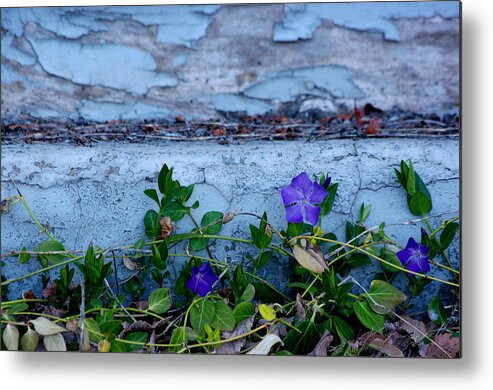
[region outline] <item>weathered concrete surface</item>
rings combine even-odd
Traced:
[[[426,2],[233,5],[211,6],[54,7],[48,8],[18,8],[2,9],[1,95],[2,105],[1,113],[5,121],[18,121],[31,116],[46,119],[83,119],[99,121],[118,119],[167,118],[180,114],[188,118],[216,118],[224,113],[241,112],[251,115],[275,111],[287,104],[292,109],[318,108],[327,111],[335,111],[352,107],[354,99],[369,101],[386,111],[395,106],[412,111],[439,111],[457,107],[459,98],[459,2],[455,1]]]
[[[371,227],[386,221],[388,234],[404,246],[409,236],[420,238],[420,224],[406,226],[401,223],[417,218],[408,212],[404,190],[400,189],[393,170],[401,159],[411,159],[433,196],[433,214],[452,212],[443,219],[459,214],[459,146],[457,140],[445,139],[364,140],[357,141],[340,140],[309,142],[254,142],[225,146],[212,143],[176,143],[138,144],[106,143],[87,148],[67,145],[11,145],[2,147],[2,199],[16,194],[10,180],[14,179],[40,221],[49,224],[54,235],[69,249],[85,249],[91,240],[102,247],[117,246],[136,242],[143,234],[143,215],[154,203],[143,194],[145,188],[157,188],[156,179],[159,170],[164,162],[175,168],[176,177],[184,184],[196,183],[193,199],[200,200],[200,208],[193,213],[199,219],[204,212],[214,210],[225,212],[232,210],[258,213],[267,212],[270,222],[281,228],[286,227],[284,210],[279,192],[294,176],[303,171],[313,174],[329,173],[340,185],[333,212],[322,222],[325,231],[335,231],[339,238],[344,239],[344,222],[357,217],[361,203],[372,204],[373,210],[367,222]],[[17,203],[9,214],[1,214],[1,251],[18,250],[23,246],[33,248],[45,239],[22,206]],[[252,250],[249,246],[228,242],[216,242],[213,248],[217,256],[233,262],[245,261],[244,255]],[[249,237],[248,223],[259,223],[248,217],[239,217],[223,227],[223,234],[244,237]],[[287,273],[286,261],[276,258],[264,275],[280,286],[286,281]],[[15,259],[9,259],[3,271],[7,277],[17,276],[38,268],[36,261],[20,267]],[[12,298],[32,286],[32,280],[12,285],[10,294]],[[355,273],[362,282],[369,283],[367,276],[372,274],[372,266]],[[179,232],[185,232],[193,226],[185,219],[178,224]],[[450,257],[454,262],[458,260],[457,241]],[[429,292],[435,291],[439,286],[435,283]]]

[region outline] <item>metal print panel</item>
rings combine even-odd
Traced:
[[[456,1],[424,2],[383,2],[2,8],[1,83],[2,146],[1,197],[1,350],[98,352],[208,354],[339,357],[460,358],[460,3]]]

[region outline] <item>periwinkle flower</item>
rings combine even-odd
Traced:
[[[408,241],[406,248],[400,251],[396,254],[402,265],[411,271],[416,272],[430,272],[429,258],[428,256],[429,248],[425,245],[418,244],[411,236]]]
[[[198,267],[192,267],[192,277],[186,283],[186,287],[198,294],[202,297],[204,297],[211,292],[214,285],[218,279],[217,275],[213,271],[209,262],[205,262],[202,266]]]
[[[286,218],[288,223],[300,223],[305,221],[312,225],[316,225],[321,211],[320,205],[324,200],[328,193],[317,181],[312,182],[306,172],[303,172],[291,180],[291,184],[285,187],[281,190],[281,194],[286,211]]]

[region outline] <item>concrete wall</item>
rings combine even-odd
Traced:
[[[3,121],[17,121],[32,117],[47,119],[82,119],[100,121],[117,119],[172,118],[179,114],[187,118],[214,118],[226,113],[243,112],[250,115],[279,110],[301,111],[313,108],[334,112],[355,99],[369,101],[385,110],[395,106],[412,111],[445,110],[457,107],[459,98],[459,1],[424,2],[240,5],[17,8],[2,9],[1,92]]]
[[[313,174],[329,173],[340,185],[333,212],[324,220],[323,227],[326,231],[335,231],[340,239],[344,239],[344,222],[357,217],[361,203],[372,204],[373,210],[367,222],[371,227],[386,221],[388,234],[404,246],[409,236],[419,239],[421,224],[407,225],[401,223],[417,218],[408,212],[404,190],[400,189],[393,170],[401,159],[411,159],[431,192],[433,199],[433,214],[452,212],[442,218],[449,218],[457,214],[459,207],[459,181],[458,140],[368,140],[354,141],[340,140],[309,142],[255,142],[225,146],[212,143],[182,143],[134,144],[107,143],[88,148],[65,145],[15,145],[2,147],[2,199],[16,194],[10,180],[12,176],[41,223],[49,223],[53,233],[69,249],[85,249],[91,240],[102,248],[131,244],[144,235],[143,217],[147,209],[153,207],[153,202],[142,193],[145,188],[156,188],[157,174],[163,162],[175,167],[176,177],[184,184],[196,183],[193,199],[200,200],[201,207],[193,213],[199,220],[204,212],[214,210],[225,212],[231,210],[261,213],[266,211],[271,222],[280,228],[286,227],[285,214],[279,192],[294,176],[303,171]],[[23,246],[31,248],[46,240],[21,205],[16,205],[9,214],[1,214],[1,251],[18,250]],[[234,262],[245,261],[245,254],[250,253],[251,247],[229,242],[217,242],[213,247],[218,258]],[[264,276],[281,286],[287,279],[286,260],[275,258]],[[250,217],[238,217],[224,227],[223,234],[248,238]],[[7,278],[20,275],[38,268],[36,261],[20,267],[15,259],[9,259],[3,272]],[[32,288],[32,279],[11,286],[12,299],[22,291]],[[354,274],[367,284],[376,268],[368,267]],[[185,232],[193,226],[185,219],[178,224],[179,232]],[[458,262],[457,239],[453,246],[451,260]],[[441,285],[432,284],[427,294],[435,292]],[[123,265],[119,264],[120,272],[125,273]],[[184,260],[177,260],[177,269]]]

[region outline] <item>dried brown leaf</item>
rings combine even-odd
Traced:
[[[333,336],[326,330],[322,335],[322,336],[313,351],[308,354],[309,356],[313,356],[326,357],[327,355],[327,349],[330,345],[333,340]]]
[[[404,321],[401,320],[400,325],[401,329],[407,332],[416,343],[421,342],[425,338],[427,334],[427,330],[426,325],[421,321],[417,320],[405,315],[401,317]]]
[[[232,332],[222,331],[222,339],[227,339],[240,336],[250,331],[253,323],[253,318],[248,318],[238,324]],[[217,354],[235,354],[239,353],[245,344],[246,338],[241,338],[236,340],[221,344],[217,350]]]
[[[374,349],[390,357],[404,357],[403,352],[389,341],[390,340],[385,341],[379,338],[375,338],[369,345],[369,347]]]
[[[437,358],[441,359],[446,358],[456,358],[460,350],[460,338],[455,336],[451,333],[445,333],[435,337],[434,342],[440,346],[444,351],[443,351],[436,345],[432,343],[428,345],[426,353],[426,357],[431,358]]]
[[[296,296],[296,311],[295,316],[296,322],[300,322],[304,320],[306,317],[306,305],[304,300],[299,293]]]

